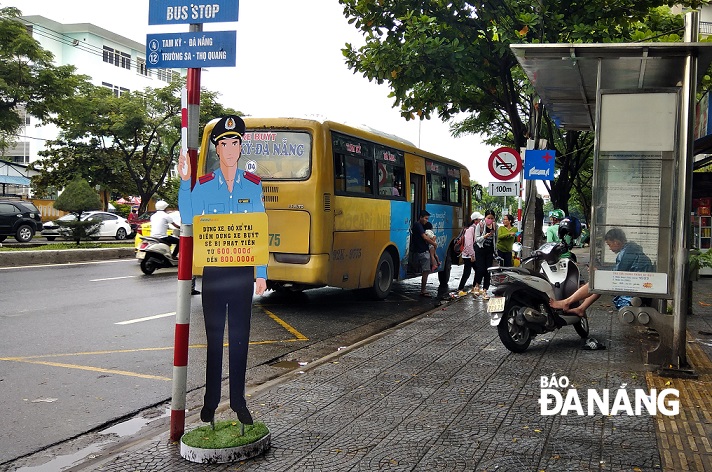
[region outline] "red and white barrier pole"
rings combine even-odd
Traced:
[[[189,331],[191,307],[192,275],[193,243],[192,220],[186,221],[182,219],[180,239],[180,248],[178,270],[177,305],[176,313],[171,412],[170,437],[171,441],[179,441],[185,430],[185,419],[187,384],[187,372],[189,341]],[[182,102],[182,149],[187,152],[191,165],[191,186],[195,185],[197,173],[197,151],[199,144],[198,128],[200,97],[200,75],[201,69],[188,69],[187,86],[183,91]],[[193,27],[199,25],[191,25],[191,32]]]

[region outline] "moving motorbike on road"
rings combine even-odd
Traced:
[[[143,273],[150,276],[156,269],[163,268],[177,267],[179,258],[173,257],[171,247],[160,239],[148,236],[144,236],[135,256],[140,262],[140,266]]]
[[[487,309],[491,317],[490,324],[497,327],[500,339],[506,348],[515,353],[524,352],[529,346],[531,341],[536,335],[554,331],[570,324],[582,338],[587,338],[589,331],[588,319],[554,309],[549,306],[549,299],[560,300],[567,298],[579,288],[580,280],[579,270],[575,262],[567,258],[559,259],[560,255],[568,251],[570,247],[565,236],[570,236],[572,240],[579,236],[582,224],[575,218],[571,217],[561,221],[558,233],[560,241],[545,243],[529,257],[524,259],[519,267],[489,267],[491,282],[491,295]]]

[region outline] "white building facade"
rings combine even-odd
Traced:
[[[76,73],[89,76],[92,84],[111,88],[116,96],[128,91],[144,90],[146,87],[161,88],[185,71],[166,69],[146,69],[145,45],[89,23],[63,24],[41,16],[25,16],[21,19],[26,25],[33,38],[39,42],[42,47],[53,54],[55,66],[72,65],[76,68]],[[26,165],[39,159],[38,153],[45,148],[45,142],[56,138],[59,130],[53,125],[40,126],[36,118],[25,115],[25,126],[18,131],[15,146],[5,152],[5,159],[17,164]],[[29,189],[15,188],[15,193],[26,196]]]

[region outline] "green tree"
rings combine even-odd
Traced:
[[[91,237],[98,232],[101,222],[89,219],[82,220],[82,214],[87,211],[100,210],[102,206],[101,201],[95,190],[92,189],[86,180],[78,178],[68,184],[64,190],[55,201],[53,207],[59,210],[70,212],[75,216],[75,220],[58,220],[58,224],[62,227],[68,229],[71,235],[69,239],[74,240],[78,246],[81,240]]]
[[[347,66],[371,81],[388,84],[395,105],[406,119],[428,118],[434,113],[445,121],[463,112],[469,116],[452,126],[454,135],[479,133],[489,145],[505,145],[520,149],[547,118],[531,119],[541,112],[532,97],[532,90],[509,47],[512,43],[536,43],[617,42],[645,40],[680,41],[682,17],[671,14],[665,0],[621,0],[613,2],[603,0],[546,2],[538,0],[458,0],[452,1],[428,0],[400,0],[396,2],[368,0],[339,0],[350,23],[363,33],[366,43],[358,48],[348,43],[343,50]],[[580,131],[566,133],[559,130],[549,120],[540,132],[557,151],[560,183],[551,188],[551,196],[558,207],[566,208],[577,174],[591,155],[592,149],[587,148],[590,138]],[[681,2],[696,9],[708,0]]]
[[[74,98],[65,113],[56,116],[51,120],[61,128],[60,139],[48,143],[48,148],[41,154],[45,157],[32,166],[42,174],[33,180],[33,189],[40,191],[51,186],[60,187],[77,175],[85,176],[93,184],[120,194],[141,196],[142,203],[139,212],[144,211],[149,201],[164,184],[169,173],[177,160],[181,142],[181,89],[185,82],[179,80],[159,89],[147,88],[143,91],[123,93],[117,98],[109,88],[89,85],[82,88],[82,93]],[[227,114],[239,113],[218,103],[216,93],[202,89],[201,94],[200,119],[200,131],[210,119]]]
[[[490,209],[497,210],[498,216],[499,216],[503,201],[502,197],[494,197],[488,194],[487,187],[480,185],[477,181],[471,180],[471,186],[473,189],[479,187],[482,191],[478,193],[482,196],[478,199],[474,191],[472,198],[472,207],[473,211],[478,211],[483,214],[486,210]]]
[[[21,12],[13,7],[0,8],[0,155],[13,144],[18,131],[25,123],[24,112],[41,120],[47,120],[52,114],[64,112],[67,99],[75,94],[77,88],[87,81],[87,76],[76,75],[74,66],[67,65],[56,67],[52,64],[54,56],[31,37],[26,27],[20,20]]]

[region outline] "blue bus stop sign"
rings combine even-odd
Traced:
[[[146,68],[166,68],[170,69],[216,67],[234,67],[236,63],[236,31],[226,31],[224,32],[200,32],[153,34],[148,34],[146,42]]]
[[[170,24],[199,24],[211,22],[231,22],[238,21],[239,0],[149,0],[149,25]]]

